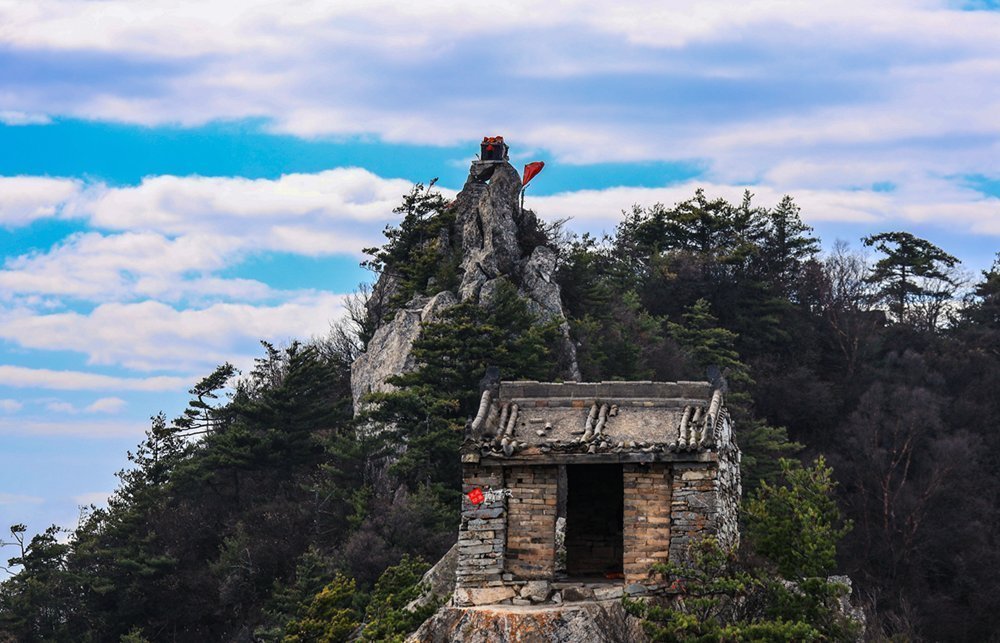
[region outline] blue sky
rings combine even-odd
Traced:
[[[991,264],[1000,242],[1000,15],[996,2],[818,0],[808,3],[765,1],[474,3],[187,1],[0,0],[0,482],[0,523],[75,526],[79,505],[103,501],[153,413],[180,414],[192,384],[223,361],[249,366],[262,338],[279,343],[323,334],[341,313],[342,297],[370,275],[358,267],[361,247],[377,244],[393,208],[412,183],[438,177],[445,191],[459,190],[482,135],[505,134],[516,164],[545,159],[547,166],[528,191],[529,205],[548,219],[570,218],[571,230],[613,230],[623,208],[687,199],[697,187],[735,200],[748,187],[765,206],[791,193],[826,245],[885,230],[906,229],[960,257],[972,275]]]

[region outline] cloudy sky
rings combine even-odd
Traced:
[[[438,177],[445,190],[458,190],[482,135],[504,134],[515,164],[544,159],[548,165],[529,190],[529,204],[547,218],[571,217],[574,230],[611,230],[624,207],[685,199],[700,185],[711,194],[737,198],[748,186],[766,206],[791,193],[825,243],[901,228],[935,241],[975,272],[988,266],[1000,245],[1000,11],[997,0],[771,1],[468,2],[124,0],[0,0],[0,461],[0,527],[23,521],[38,530],[53,522],[73,527],[81,504],[100,502],[115,486],[114,474],[156,411],[178,416],[192,384],[225,360],[244,367],[258,354],[258,339],[280,342],[323,334],[340,313],[342,296],[369,276],[358,267],[361,247],[377,243],[394,206],[412,183]]]

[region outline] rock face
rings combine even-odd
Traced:
[[[503,163],[493,172],[489,185],[485,190],[472,178],[477,172],[474,164],[470,177],[462,194],[469,192],[469,199],[457,198],[456,206],[468,205],[458,211],[457,224],[461,232],[462,276],[459,292],[462,300],[477,299],[484,284],[491,280],[514,273],[521,258],[518,240],[518,227],[514,216],[519,213],[518,200],[521,184],[520,178],[515,169],[508,163]]]
[[[459,548],[456,542],[443,557],[422,576],[420,584],[425,589],[419,596],[408,604],[405,609],[412,610],[427,604],[436,599],[444,599],[453,593],[455,585]]]
[[[496,641],[523,642],[543,641],[556,643],[601,642],[628,642],[641,643],[648,640],[641,627],[639,620],[627,614],[619,601],[597,601],[546,607],[499,606],[471,608],[447,607],[440,609],[407,639],[407,643],[491,643]]]
[[[358,357],[352,365],[351,383],[355,412],[359,410],[359,400],[363,395],[374,392],[386,392],[394,388],[385,382],[391,376],[412,370],[415,366],[411,355],[413,343],[419,335],[421,324],[433,321],[446,308],[458,302],[452,292],[444,291],[432,297],[419,297],[412,300],[386,324],[378,328],[369,342],[367,351]]]
[[[414,369],[412,346],[420,331],[420,324],[435,320],[445,308],[458,302],[471,300],[487,307],[501,281],[506,279],[516,285],[520,294],[528,300],[530,309],[542,319],[564,318],[559,286],[552,279],[556,264],[556,251],[541,244],[526,248],[525,232],[536,224],[533,213],[522,211],[519,204],[521,181],[519,174],[508,162],[476,162],[472,165],[468,180],[452,206],[456,213],[454,225],[441,236],[448,241],[442,261],[459,257],[460,280],[456,292],[445,290],[430,296],[415,296],[388,321],[377,329],[363,354],[352,364],[352,390],[355,412],[359,412],[361,397],[367,393],[391,390],[386,378]],[[563,321],[562,364],[565,379],[579,380],[579,373],[574,346],[569,336],[569,326]],[[375,292],[393,292],[395,285],[391,277],[383,274],[375,288]],[[494,168],[487,183],[477,179],[489,165]]]

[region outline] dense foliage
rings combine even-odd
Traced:
[[[985,640],[993,634],[992,614],[1000,607],[1000,579],[992,571],[998,565],[998,433],[993,426],[1000,403],[1000,262],[966,293],[954,256],[906,232],[888,232],[864,238],[862,246],[878,252],[872,259],[839,241],[824,258],[792,199],[786,197],[774,209],[755,206],[749,193],[738,205],[697,193],[691,200],[672,206],[633,207],[612,236],[575,238],[563,249],[560,275],[585,379],[654,377],[667,380],[705,377],[705,366],[719,367],[728,380],[738,442],[744,451],[744,482],[750,492],[765,482],[781,479],[780,454],[807,457],[823,454],[836,472],[837,499],[855,525],[840,547],[840,568],[851,575],[872,615],[868,633],[912,639]],[[830,560],[832,549],[812,546],[804,552],[814,563]],[[767,542],[782,534],[752,528],[748,535],[767,550]],[[602,352],[602,339],[610,337],[613,355]]]
[[[835,566],[853,577],[860,599],[871,611],[869,634],[933,640],[987,640],[1000,602],[998,511],[1000,434],[992,426],[1000,407],[1000,264],[965,292],[953,256],[902,231],[868,237],[873,260],[838,243],[825,257],[791,197],[764,209],[747,196],[737,205],[699,193],[682,204],[631,209],[613,235],[563,239],[558,274],[584,379],[711,379],[725,386],[743,456],[748,552],[738,560],[707,546],[698,568],[666,570],[705,594],[687,602],[695,610],[647,615],[719,639],[726,596],[752,596],[744,624],[761,639],[845,636],[828,609],[838,590],[821,577]],[[33,537],[19,524],[3,540],[14,574],[0,586],[0,641],[273,641],[399,638],[424,614],[406,611],[422,569],[448,549],[456,535],[460,431],[477,406],[478,382],[488,366],[498,366],[505,378],[552,379],[559,375],[558,328],[535,317],[512,283],[497,288],[489,307],[461,303],[424,328],[414,348],[418,369],[393,380],[398,390],[374,396],[366,414],[352,417],[349,365],[378,324],[411,296],[454,287],[458,260],[450,249],[454,215],[437,193],[419,186],[406,197],[384,247],[371,249],[369,266],[387,276],[351,309],[354,328],[338,327],[329,338],[278,348],[268,345],[249,374],[224,364],[192,389],[190,407],[175,421],[156,415],[106,508],[90,508],[68,539],[55,527]],[[781,457],[822,455],[830,465],[799,466]],[[524,243],[554,243],[539,226]],[[837,506],[854,526],[846,535]]]
[[[851,526],[843,523],[835,498],[831,471],[821,458],[808,467],[787,459],[781,461],[780,483],[762,483],[747,503],[746,522],[752,546],[742,552],[726,551],[711,536],[693,545],[689,562],[655,564],[652,569],[669,583],[669,593],[647,602],[626,599],[626,609],[643,619],[643,626],[653,641],[739,642],[744,641],[853,641],[862,630],[862,623],[846,611],[842,603],[850,587],[826,576],[834,569],[837,544]]]

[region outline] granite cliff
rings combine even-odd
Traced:
[[[559,286],[552,280],[557,258],[556,251],[546,244],[534,213],[520,207],[521,176],[507,161],[476,161],[462,190],[448,207],[454,214],[453,223],[443,229],[435,240],[440,262],[454,262],[458,268],[457,287],[436,291],[431,282],[380,324],[369,341],[365,352],[352,365],[351,381],[355,412],[359,411],[364,394],[392,389],[386,380],[393,375],[410,371],[416,366],[412,354],[412,346],[422,325],[436,319],[444,309],[460,301],[472,301],[487,307],[499,284],[505,279],[515,285],[534,313],[544,320],[564,318]],[[578,381],[579,373],[574,346],[570,339],[568,324],[563,320],[560,357],[564,378]],[[372,289],[383,302],[399,290],[398,277],[385,271]]]

